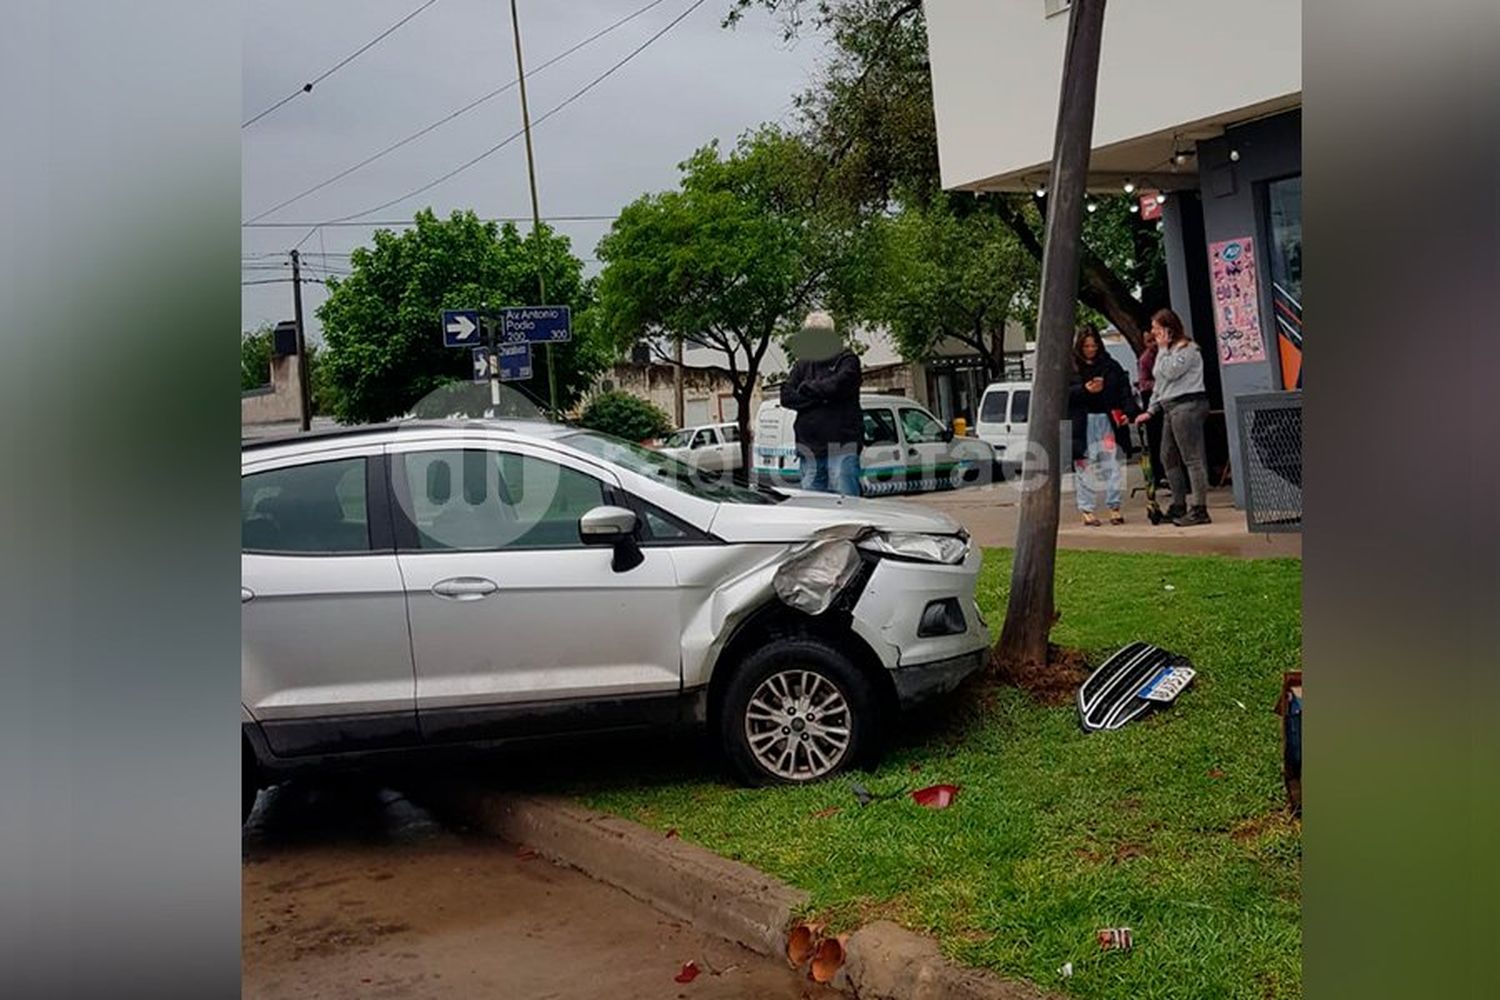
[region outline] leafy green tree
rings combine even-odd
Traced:
[[[845,312],[864,321],[888,328],[901,355],[910,360],[928,360],[945,339],[961,342],[984,358],[991,379],[1003,375],[1004,329],[1034,298],[1038,275],[1035,260],[1020,250],[1011,230],[991,212],[973,210],[971,196],[935,197],[925,205],[908,204],[895,216],[882,217],[872,224],[851,257],[863,263],[843,267],[841,295],[850,301]],[[963,204],[971,207],[966,213],[954,210]]]
[[[673,429],[672,421],[664,411],[649,401],[619,390],[596,394],[585,407],[579,420],[582,426],[628,440],[637,442],[664,436]]]
[[[270,380],[270,365],[272,353],[272,339],[273,327],[267,323],[253,331],[243,331],[241,341],[241,385],[242,391],[252,390],[268,384]]]
[[[925,204],[941,195],[931,80],[923,7],[919,0],[735,0],[726,22],[731,25],[752,9],[761,8],[777,15],[788,38],[813,29],[830,40],[830,58],[820,78],[797,99],[800,135],[829,161],[824,184],[832,195],[872,212],[883,212],[891,202]],[[1128,210],[1129,198],[1119,195],[1098,199],[1100,209],[1085,219],[1079,289],[1080,302],[1115,325],[1138,352],[1152,311],[1167,303],[1164,259],[1157,229]],[[1044,201],[1029,193],[985,195],[977,204],[994,213],[1012,231],[1019,247],[1040,263]],[[1055,92],[1038,97],[1055,102]]]
[[[539,239],[521,233],[514,225],[480,221],[472,211],[456,212],[442,221],[427,208],[417,213],[414,226],[400,233],[377,229],[372,246],[355,249],[351,258],[352,276],[328,280],[329,297],[318,310],[326,343],[325,379],[329,410],[341,423],[378,421],[408,412],[420,400],[444,386],[471,379],[471,353],[443,346],[439,312],[445,308],[500,307],[537,304],[539,260],[550,304],[570,304],[574,314],[574,341],[554,346],[560,407],[568,407],[587,389],[612,355],[590,335],[595,326],[586,317],[592,293],[568,239],[543,225]],[[528,392],[536,399],[547,399],[546,352],[537,348]]]
[[[770,126],[743,136],[729,155],[722,155],[716,143],[703,147],[680,166],[682,177],[678,190],[643,196],[625,208],[597,249],[605,266],[599,278],[598,304],[601,333],[620,350],[644,340],[665,358],[663,343],[677,341],[714,349],[721,362],[696,367],[717,371],[728,379],[737,404],[743,461],[749,468],[750,402],[765,354],[772,340],[797,324],[828,283],[842,235],[837,226],[819,214],[816,195],[818,161],[804,143]]]

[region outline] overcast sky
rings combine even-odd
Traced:
[[[541,212],[548,215],[610,215],[642,193],[675,186],[678,163],[712,137],[727,145],[745,129],[789,115],[792,97],[812,81],[823,54],[815,37],[784,44],[772,18],[756,12],[731,31],[719,26],[732,0],[708,0],[605,81],[534,130]],[[516,78],[507,0],[437,0],[431,6],[314,88],[242,131],[242,219],[248,219]],[[298,242],[309,261],[347,270],[347,251],[369,241],[371,227],[326,227],[308,236],[310,224],[358,213],[427,183],[482,152],[521,127],[519,101],[514,87],[453,121],[263,220],[310,223],[308,228],[242,228],[243,281],[276,277],[270,256]],[[421,5],[424,0],[247,0],[244,8],[243,121],[296,90]],[[529,216],[524,147],[519,139],[449,181],[367,218],[401,221],[428,204],[441,216],[470,207],[483,216]],[[693,0],[662,0],[654,8],[527,81],[532,120],[563,101],[689,7]],[[526,63],[531,69],[650,0],[519,0]],[[292,317],[289,283],[244,286],[241,318],[246,329]],[[606,222],[556,222],[591,269],[594,248],[610,224]],[[321,338],[313,311],[325,298],[321,285],[304,285],[304,307],[313,338]]]

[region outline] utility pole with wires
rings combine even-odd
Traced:
[[[300,255],[298,249],[294,248],[290,251],[291,263],[299,388],[301,429],[304,433],[310,430],[311,410],[309,368],[304,328],[300,272]]]
[[[544,273],[545,247],[542,241],[541,222],[537,189],[531,124],[528,106],[521,38],[516,0],[510,0],[517,68],[518,82],[533,221],[533,240],[536,244],[538,275],[538,306],[547,304]],[[550,418],[557,421],[559,414],[553,344],[544,344],[544,350],[548,376]]]

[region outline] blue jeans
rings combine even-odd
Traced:
[[[1081,512],[1090,513],[1095,510],[1098,487],[1098,477],[1102,473],[1105,479],[1106,503],[1111,510],[1121,507],[1123,487],[1123,471],[1119,459],[1118,445],[1115,438],[1116,430],[1108,414],[1087,414],[1087,446],[1085,459],[1075,464],[1075,488],[1077,507]]]
[[[811,456],[804,453],[801,460],[801,486],[804,490],[836,493],[851,496],[860,496],[859,473],[860,465],[857,453],[832,449],[827,453]]]

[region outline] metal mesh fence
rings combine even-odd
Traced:
[[[1298,390],[1241,395],[1235,398],[1238,417],[1239,456],[1236,474],[1243,481],[1247,527],[1251,532],[1301,532],[1302,525],[1302,392]]]

